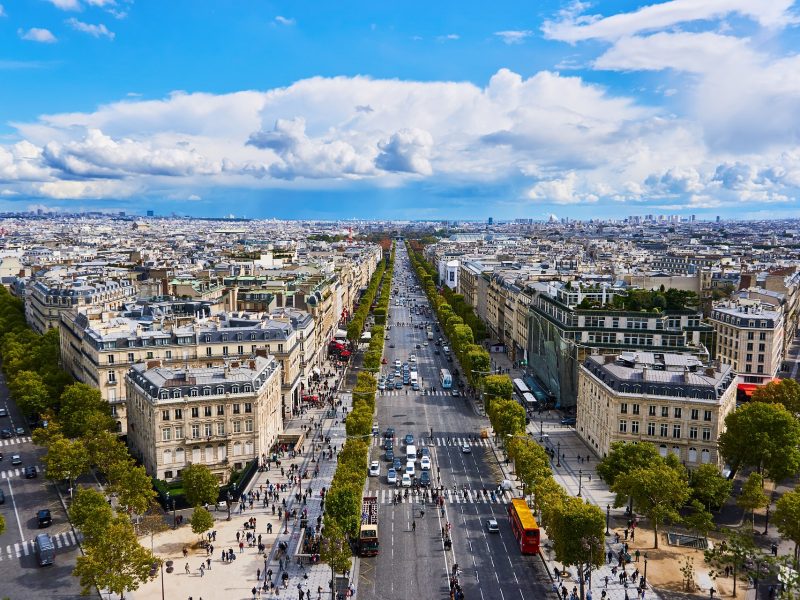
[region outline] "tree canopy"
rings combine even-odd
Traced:
[[[800,383],[793,379],[788,378],[775,382],[771,382],[764,386],[759,387],[754,390],[751,400],[755,402],[760,402],[777,404],[781,404],[791,413],[796,417],[800,419]]]
[[[219,485],[217,479],[207,466],[199,464],[192,464],[182,470],[181,475],[186,499],[189,505],[194,507],[203,505],[216,503],[219,495]]]

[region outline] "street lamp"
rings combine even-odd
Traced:
[[[227,520],[230,521],[231,519],[231,506],[233,498],[231,493],[229,490],[227,493]]]
[[[610,513],[610,504],[607,504],[606,511],[606,530],[605,534],[606,536],[610,535],[609,527]]]
[[[770,509],[769,505],[767,505],[765,519],[766,517],[764,532],[763,530],[763,535],[767,535],[768,533],[769,519],[770,513]]]
[[[560,467],[560,455],[561,457],[560,448],[560,439],[557,444],[557,467]]]
[[[579,489],[577,494],[577,498],[582,496],[582,471],[583,470],[579,469]]]
[[[543,418],[540,418],[540,438],[539,442],[542,443],[543,443]]]
[[[642,580],[642,587],[644,588],[646,587],[647,577],[647,573],[648,555],[646,551],[643,556],[644,560],[644,574]]]

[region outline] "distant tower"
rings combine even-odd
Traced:
[[[493,217],[489,217],[487,221],[488,226],[489,225],[493,225]]]
[[[352,228],[350,225],[348,228],[348,233],[347,242],[348,244],[352,244],[353,242],[352,232]]]

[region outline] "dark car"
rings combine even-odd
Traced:
[[[0,408],[0,417],[8,417],[8,412],[6,408]]]
[[[431,478],[429,470],[424,470],[420,472],[418,480],[419,486],[427,487],[431,485]]]
[[[24,436],[25,434],[25,429],[22,427],[16,427],[15,432],[17,436]]]
[[[439,356],[440,352],[437,347],[437,349],[434,349],[434,354]]]
[[[42,509],[37,512],[38,528],[44,528],[49,527],[52,523],[51,513],[49,509]]]
[[[12,437],[12,433],[10,429],[6,428],[0,430],[0,437],[4,438],[5,439],[10,438]]]
[[[395,433],[394,429],[390,427],[385,430],[384,434],[384,438],[393,438]]]
[[[394,453],[392,448],[390,448],[385,451],[385,458],[387,462],[393,462],[395,457]]]
[[[404,442],[407,445],[413,445],[414,443],[414,438],[413,434],[409,433],[405,435]]]
[[[576,418],[574,417],[567,417],[563,419],[559,422],[563,425],[572,426],[576,425]]]
[[[36,478],[37,476],[37,470],[35,466],[29,466],[24,468],[24,474],[25,478],[29,479]]]

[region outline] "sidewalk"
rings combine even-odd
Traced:
[[[253,509],[236,504],[231,507],[231,520],[227,521],[227,510],[214,511],[216,535],[211,555],[199,545],[199,537],[193,534],[189,525],[155,535],[152,540],[154,552],[165,561],[173,561],[174,573],[158,574],[154,580],[125,595],[128,600],[167,598],[171,600],[200,599],[252,600],[252,588],[259,588],[259,597],[270,597],[268,581],[266,591],[262,593],[266,571],[272,570],[272,581],[281,588],[278,596],[298,597],[298,584],[306,593],[309,600],[317,598],[321,587],[321,598],[330,598],[329,586],[331,571],[327,564],[300,565],[294,560],[301,538],[299,515],[307,507],[309,531],[314,531],[320,514],[320,489],[328,489],[337,465],[336,454],[330,459],[323,459],[321,450],[328,447],[317,437],[312,446],[311,436],[329,437],[331,449],[340,450],[345,439],[345,429],[341,420],[343,407],[350,410],[352,402],[350,393],[338,392],[343,405],[336,408],[336,417],[328,418],[326,407],[314,408],[287,421],[284,433],[308,433],[302,452],[293,458],[283,457],[280,462],[285,474],[273,465],[271,470],[256,473],[242,497],[258,493],[260,500],[253,502]],[[288,484],[288,491],[280,493],[275,503],[276,515],[272,515],[272,503],[264,504],[264,494],[269,484]],[[254,535],[260,536],[240,549],[236,533],[244,541],[244,523],[252,517],[256,518]],[[297,510],[298,518],[286,521],[277,517],[277,507],[283,508],[284,504],[289,511]],[[300,475],[307,469],[309,477],[298,482],[289,480],[288,470],[295,463]],[[233,551],[236,559],[225,563],[221,559],[222,549]],[[287,543],[286,560],[278,555],[278,541]],[[264,553],[258,553],[258,538],[266,547]],[[324,365],[323,372],[336,371],[332,365]],[[284,571],[288,577],[285,590],[281,582]],[[267,523],[272,524],[272,534],[267,533]],[[183,548],[188,548],[188,556],[184,559]],[[112,594],[100,594],[111,600]],[[201,570],[200,565],[204,563],[209,566]],[[310,490],[307,501],[303,494]],[[319,469],[318,476],[313,476],[315,469]],[[149,540],[141,539],[145,546]]]

